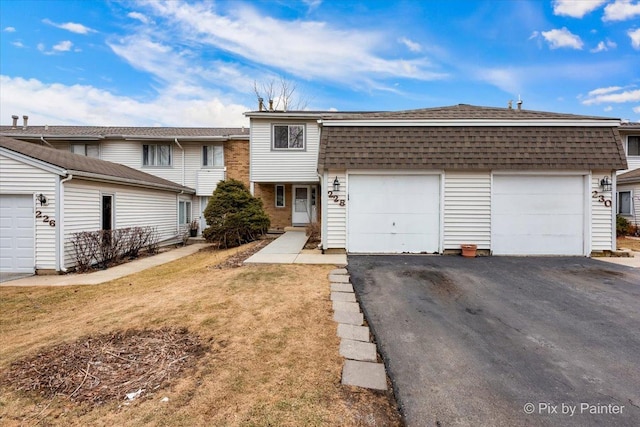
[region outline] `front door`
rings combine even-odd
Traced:
[[[292,193],[293,191],[293,204],[292,221],[293,225],[304,225],[308,224],[314,220],[312,207],[311,186],[293,186]]]

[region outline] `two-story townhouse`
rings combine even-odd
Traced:
[[[162,178],[195,190],[195,194],[181,194],[178,209],[177,226],[180,231],[185,230],[192,220],[196,219],[200,222],[199,233],[206,227],[203,212],[218,182],[227,178],[240,180],[249,186],[249,131],[245,128],[200,128],[132,127],[66,126],[42,126],[18,125],[14,115],[14,125],[0,127],[0,134],[21,140],[124,165]]]
[[[317,171],[317,164],[320,134],[320,128],[318,120],[328,112],[259,110],[245,113],[250,119],[250,188],[253,195],[261,199],[271,220],[271,229],[280,230],[290,226],[303,226],[320,220],[319,177]]]
[[[617,213],[627,219],[636,226],[640,226],[640,122],[623,122],[620,127],[620,133],[627,158],[628,166],[628,170],[618,171],[617,182]]]

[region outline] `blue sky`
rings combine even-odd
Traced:
[[[287,80],[308,110],[398,110],[452,105],[461,103],[502,107],[521,96],[526,109],[552,111],[640,120],[640,0],[620,0],[356,1],[305,0],[223,1],[54,1],[0,0],[0,124],[10,124],[12,114],[29,115],[31,124],[47,125],[200,126],[242,126],[249,122],[241,113],[258,108],[253,85]]]

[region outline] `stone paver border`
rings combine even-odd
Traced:
[[[342,373],[342,384],[387,391],[386,371],[384,364],[377,361],[376,345],[371,342],[371,336],[368,326],[363,326],[364,318],[347,271],[344,267],[330,271],[329,278],[331,285],[331,298],[334,311],[333,319],[338,323],[337,334],[341,338],[340,351],[341,356],[345,357],[345,362]]]

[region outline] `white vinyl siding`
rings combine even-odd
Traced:
[[[592,217],[591,222],[592,244],[591,251],[597,251],[612,250],[615,237],[615,231],[613,227],[614,209],[614,199],[615,195],[611,191],[603,192],[600,186],[600,180],[605,176],[611,176],[611,171],[592,171],[591,190],[597,192],[597,195],[603,195],[606,200],[611,200],[612,204],[609,208],[603,203],[599,201],[599,198],[594,198],[589,195],[591,201]]]
[[[328,173],[325,185],[323,187],[322,202],[326,208],[326,225],[323,224],[323,228],[327,231],[323,239],[323,246],[325,249],[336,248],[342,249],[346,248],[347,220],[346,214],[347,208],[346,204],[348,204],[346,191],[348,183],[344,171],[332,171],[331,169]],[[331,191],[341,200],[345,200],[345,206],[340,206],[340,204],[335,202],[333,198],[329,199],[327,191]],[[340,191],[333,192],[333,182],[337,176],[340,183]]]
[[[155,227],[160,241],[171,239],[178,235],[177,224],[177,195],[172,192],[112,184],[101,183],[74,179],[64,184],[65,210],[65,263],[67,267],[73,266],[73,247],[70,240],[73,233],[80,231],[94,231],[100,229],[100,210],[102,194],[109,194],[114,196],[114,224],[116,229],[138,226],[143,227],[148,226]]]
[[[298,124],[305,125],[305,150],[292,150],[288,149],[272,150],[272,122],[268,120],[251,118],[250,165],[250,180],[254,182],[262,182],[269,183],[280,182],[284,183],[295,182],[315,183],[319,181],[317,174],[317,164],[319,145],[319,129],[316,120],[302,120],[298,122],[286,124]]]
[[[34,209],[41,212],[42,219],[35,221],[35,268],[45,270],[56,270],[56,229],[59,225],[56,216],[56,205],[57,201],[56,188],[56,183],[59,177],[55,174],[4,156],[0,155],[0,194],[27,194],[32,195],[42,193],[47,199],[47,206],[41,206],[36,202]],[[44,221],[44,216],[57,222],[55,228]]]
[[[461,244],[476,244],[479,249],[489,249],[491,244],[491,172],[451,172],[447,171],[445,175],[444,194],[444,249],[460,249]]]

